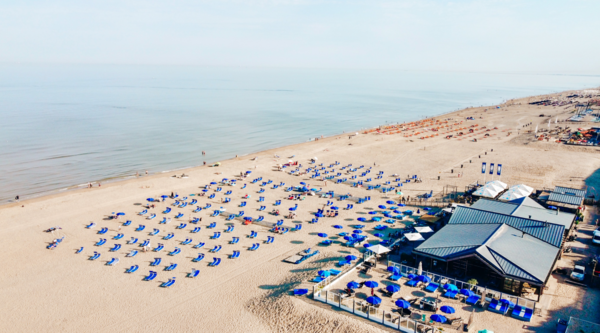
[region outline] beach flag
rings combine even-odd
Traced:
[[[497,167],[497,175],[500,176],[501,176],[501,174],[502,164],[498,164]]]
[[[493,175],[494,171],[494,163],[490,163],[490,169],[489,174]]]
[[[484,161],[482,164],[482,174],[485,174],[486,170],[486,164]]]

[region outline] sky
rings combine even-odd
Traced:
[[[215,66],[431,70],[513,72],[600,73],[600,45],[598,41],[600,0],[542,0],[538,1],[510,0],[445,1],[441,0],[237,0],[176,0],[166,1],[144,0],[82,0],[25,1],[3,0],[0,4],[0,63],[182,65]]]

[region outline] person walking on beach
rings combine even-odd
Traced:
[[[18,194],[15,198],[15,201],[18,202],[19,202],[19,198],[20,199]]]

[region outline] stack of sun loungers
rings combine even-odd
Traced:
[[[229,257],[232,259],[239,258],[240,254],[240,251],[234,250],[232,255]]]

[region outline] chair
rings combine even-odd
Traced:
[[[274,239],[274,237],[270,236],[268,236],[267,241],[266,239],[265,244],[269,244],[273,243]]]
[[[230,242],[230,244],[237,244],[239,241],[239,237],[233,237],[233,238]]]
[[[91,256],[90,256],[89,260],[97,260],[101,255],[101,254],[97,252],[93,252],[95,253]]]
[[[160,231],[160,230],[155,228],[152,232],[149,233],[150,237],[151,236],[157,235]]]
[[[157,247],[154,250],[154,252],[160,252],[163,248],[164,250],[164,245],[159,243]]]
[[[212,249],[209,251],[215,253],[219,251],[221,251],[219,250],[223,247],[221,245],[217,245]]]
[[[169,234],[162,238],[165,240],[169,240],[173,238],[174,237],[174,233],[169,233]]]
[[[172,278],[168,280],[168,281],[161,284],[160,287],[168,288],[168,287],[172,286],[175,282],[175,277]]]
[[[501,302],[500,301],[496,299],[492,299],[487,308],[488,310],[489,311],[499,313],[505,315],[509,308],[508,304]]]
[[[138,251],[136,250],[132,250],[131,252],[126,255],[126,257],[133,257],[138,254]]]
[[[249,249],[249,250],[254,251],[258,249],[260,245],[259,243],[256,243],[252,245]]]
[[[207,228],[215,228],[216,226],[216,222],[212,222]]]
[[[105,234],[108,230],[109,229],[105,227],[103,228],[96,233],[98,234]]]
[[[170,256],[174,256],[180,253],[181,251],[181,249],[176,247],[175,250],[169,253]]]
[[[150,242],[150,240],[145,240],[142,244],[141,242],[139,246],[142,247],[148,246],[148,245]],[[137,241],[137,237],[135,240]]]
[[[192,270],[192,272],[190,273],[188,273],[187,277],[192,278],[194,278],[198,276],[200,272],[200,270]]]
[[[139,265],[133,265],[125,271],[127,272],[125,273],[132,273],[138,270],[139,269]]]
[[[253,231],[251,231],[251,235],[250,233],[249,238],[253,238],[257,237],[257,232]]]
[[[120,244],[116,244],[108,251],[113,252],[115,252],[119,250],[121,247],[121,245]]]
[[[214,232],[213,236],[210,238],[215,239],[216,239],[220,238],[221,234],[220,232]]]
[[[187,225],[188,224],[182,223],[178,226],[177,225],[177,229],[184,229]]]
[[[200,243],[192,247],[195,249],[202,248],[205,244],[204,242],[200,242]]]
[[[407,280],[406,285],[413,287],[418,287],[423,283],[419,280],[417,279],[413,279],[408,281]]]
[[[191,243],[192,241],[193,240],[189,238],[185,240],[186,241],[181,242],[181,245],[187,245]]]
[[[165,267],[164,271],[173,271],[177,266],[176,262],[169,265],[170,266]]]
[[[208,265],[211,266],[215,267],[219,265],[221,261],[221,259],[219,258],[213,258],[213,262]]]
[[[92,222],[91,224],[90,222],[90,224],[86,226],[86,228],[91,229],[96,225],[96,224]]]
[[[518,305],[516,305],[513,309],[511,315],[514,318],[525,321],[530,322],[533,314],[533,309],[528,308]]]
[[[425,289],[425,291],[431,292],[435,292],[439,288],[439,284],[431,282],[432,283],[429,283]]]
[[[84,248],[85,247],[82,247],[75,252],[77,254],[78,254],[82,252]]]
[[[201,253],[200,254],[199,252],[198,257],[195,258],[191,261],[195,262],[198,262],[204,259],[205,255]]]
[[[144,278],[144,281],[152,281],[155,277],[156,279],[157,274],[158,273],[154,271],[150,271],[148,276]]]
[[[101,246],[105,244],[107,240],[105,239],[101,239],[94,245],[97,246]]]
[[[119,259],[117,258],[112,258],[109,262],[105,263],[107,264],[105,265],[112,266],[116,265],[119,261]]]
[[[228,233],[233,231],[234,230],[234,226],[232,225],[231,225],[224,231]]]
[[[239,258],[240,254],[240,251],[235,250],[234,252],[233,250],[233,254],[229,257],[232,259]]]
[[[140,226],[136,229],[134,230],[137,231],[142,231],[146,228],[145,227],[144,225],[138,225]]]

